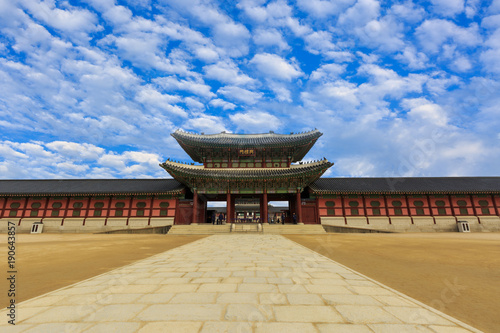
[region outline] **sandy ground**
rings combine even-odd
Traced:
[[[291,239],[389,286],[486,332],[499,332],[500,318],[498,314],[500,307],[500,234],[474,234],[440,233],[436,234],[337,234],[315,235],[288,235]],[[199,239],[205,236],[151,235],[133,235],[45,234],[39,235],[19,234],[17,240],[17,301],[19,302],[108,271],[135,261]],[[0,306],[6,306],[7,279],[1,278],[0,283]],[[0,234],[0,252],[6,257],[7,234]],[[7,272],[6,260],[1,259],[0,270]]]
[[[113,269],[196,240],[206,236],[141,235],[105,234],[100,235],[88,234],[43,234],[39,235],[23,234],[18,234],[16,242],[17,291],[16,302],[20,302],[94,276],[104,273]],[[7,279],[2,277],[7,276],[7,234],[0,234],[0,253],[3,257],[0,261],[0,268],[2,275],[0,282],[0,306],[4,307],[8,304],[7,291]]]
[[[500,233],[476,234],[438,233],[436,234],[346,234],[308,235],[292,235],[288,238],[414,298],[420,301],[486,332],[500,332]]]

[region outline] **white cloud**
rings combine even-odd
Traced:
[[[184,91],[188,91],[198,96],[206,98],[211,98],[216,96],[211,90],[211,86],[207,85],[200,80],[196,81],[190,80],[180,80],[172,76],[167,77],[160,77],[153,80],[157,84],[166,90],[170,91],[179,90]]]
[[[287,43],[283,38],[282,34],[278,30],[274,29],[257,29],[253,34],[253,40],[255,44],[260,46],[267,47],[275,47],[281,51],[291,49]]]
[[[443,126],[447,125],[448,118],[445,112],[442,107],[423,98],[417,98],[413,99],[404,99],[401,103],[405,108],[409,110],[408,115],[412,118],[416,120],[420,120],[435,126]]]
[[[96,160],[106,151],[102,148],[88,143],[81,143],[62,141],[53,141],[45,144],[46,147],[60,155],[74,160]]]
[[[327,80],[337,79],[339,76],[345,72],[346,66],[333,63],[329,63],[331,64],[326,64],[321,66],[310,74],[310,81]]]
[[[202,115],[198,117],[194,117],[190,119],[185,123],[185,127],[200,133],[203,132],[207,134],[211,134],[218,133],[224,131],[228,132],[224,123],[224,120],[220,117],[206,115]]]
[[[429,59],[424,53],[417,51],[415,47],[411,46],[407,46],[400,54],[396,55],[396,59],[398,59],[403,62],[407,64],[409,68],[414,70],[423,69],[431,65],[428,63]]]
[[[208,103],[214,107],[221,108],[225,111],[228,110],[232,110],[236,108],[236,105],[234,104],[221,99],[213,99]]]
[[[260,111],[249,111],[245,113],[239,113],[229,116],[230,119],[237,128],[241,131],[252,133],[264,133],[270,130],[275,130],[281,127],[281,121],[276,117],[266,112]]]
[[[433,5],[433,10],[437,13],[444,16],[454,16],[464,11],[464,0],[430,0]]]
[[[451,41],[457,45],[460,46],[468,47],[477,45],[481,43],[481,37],[480,37],[477,25],[473,24],[468,28],[459,27],[451,21],[436,19],[424,21],[416,30],[415,34],[421,45],[428,51],[435,53],[439,51],[444,43]]]
[[[378,17],[380,9],[380,4],[375,0],[358,0],[355,5],[349,8],[343,13],[340,15],[338,20],[339,24],[349,26],[362,26]]]
[[[229,84],[240,85],[246,85],[255,81],[247,75],[241,73],[239,68],[234,63],[230,62],[218,62],[217,64],[209,65],[203,68],[206,78],[213,79],[217,80],[223,83]]]
[[[330,16],[338,14],[348,7],[354,4],[355,0],[298,0],[297,3],[300,8],[316,18],[326,18]]]
[[[275,79],[290,81],[304,75],[297,64],[288,62],[284,59],[274,54],[263,53],[261,54],[256,54],[249,63],[255,65],[256,67],[262,74]]]
[[[217,93],[222,95],[230,99],[241,102],[251,105],[257,103],[263,94],[259,92],[254,92],[249,90],[234,86],[225,86],[218,89]]]

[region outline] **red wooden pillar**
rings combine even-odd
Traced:
[[[193,206],[192,223],[190,224],[197,224],[198,202],[198,195],[196,189],[193,189]]]
[[[268,223],[268,204],[267,197],[267,193],[264,189],[263,198],[263,208],[261,214],[262,219],[263,223]]]
[[[231,199],[231,195],[229,191],[227,194],[226,212],[226,223],[231,223],[232,206]]]
[[[302,223],[302,219],[301,196],[300,189],[298,189],[296,195],[296,209],[297,219],[297,223]]]

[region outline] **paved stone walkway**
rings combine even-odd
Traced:
[[[2,320],[0,331],[25,332],[176,332],[298,332],[302,333],[313,332],[479,332],[454,319],[427,307],[279,235],[214,235],[98,276],[21,303],[18,307],[18,326],[5,327],[6,311],[0,313]]]

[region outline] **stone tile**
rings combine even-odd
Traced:
[[[343,318],[331,307],[327,306],[302,306],[298,305],[288,306],[282,305],[284,306],[275,306],[273,307],[275,315],[276,321],[281,322],[297,322],[326,323],[331,322],[336,323],[340,323],[344,322]]]
[[[46,323],[38,325],[23,332],[30,333],[44,333],[65,332],[82,332],[89,328],[93,324],[83,323],[74,323],[71,322],[67,323]]]
[[[237,288],[238,285],[235,283],[231,284],[213,283],[211,284],[203,284],[198,288],[197,292],[235,292]]]
[[[1,322],[0,325],[0,331],[2,332],[15,333],[25,332],[29,330],[31,330],[31,332],[35,332],[34,331],[30,329],[33,328],[33,325],[26,324],[19,324],[13,325],[9,324],[6,322]]]
[[[335,305],[371,305],[382,306],[383,304],[375,299],[375,297],[362,295],[340,295],[326,294],[320,296],[325,300],[326,304]]]
[[[137,333],[187,333],[198,332],[203,324],[202,322],[196,322],[175,321],[171,322],[158,322],[148,323],[141,328]]]
[[[229,333],[245,333],[253,331],[253,322],[206,322],[203,326],[200,333],[222,333],[220,332]]]
[[[201,277],[203,278],[196,278],[192,279],[191,283],[197,284],[208,283],[216,283],[220,282],[222,278],[205,278]]]
[[[100,308],[94,312],[84,318],[83,317],[83,321],[90,321],[94,322],[105,321],[129,321],[145,308],[148,305],[136,304],[115,304],[113,305],[107,305]]]
[[[285,284],[283,285],[278,285],[278,288],[281,293],[289,294],[290,293],[301,293],[299,294],[307,293],[307,291],[304,287],[304,286],[296,284]]]
[[[349,322],[358,324],[371,323],[402,323],[399,319],[389,313],[385,311],[381,307],[375,306],[346,305],[339,305],[335,307],[345,319]]]
[[[243,283],[258,284],[263,284],[267,283],[267,282],[266,278],[262,277],[244,277],[243,279]]]
[[[28,307],[20,306],[18,307],[17,316],[17,323],[22,322],[46,310],[50,309],[50,306],[46,307]],[[5,318],[3,315],[1,318]]]
[[[260,322],[272,320],[273,316],[272,308],[268,305],[239,304],[228,304],[224,319],[230,321]]]
[[[345,280],[341,278],[321,279],[315,278],[311,278],[313,279],[309,279],[309,283],[313,284],[324,285],[339,285],[344,286],[349,284]]]
[[[27,301],[23,303],[23,306],[28,307],[41,307],[50,306],[59,302],[67,296],[61,295],[57,296],[48,295],[46,296],[30,300]]]
[[[125,285],[123,286],[114,286],[108,289],[103,290],[102,293],[106,293],[109,292],[113,294],[123,293],[126,294],[137,294],[150,293],[155,291],[158,289],[158,285]]]
[[[134,333],[138,330],[141,325],[140,323],[128,322],[115,322],[111,323],[99,323],[84,331],[87,333]]]
[[[287,298],[290,304],[307,305],[323,305],[325,304],[322,298],[319,296],[315,294],[310,294],[306,293],[302,294],[299,293],[295,294],[293,293],[289,293],[291,294],[287,294]]]
[[[332,332],[339,333],[372,333],[372,329],[371,331],[367,326],[363,325],[349,324],[317,324],[317,327],[320,333],[328,333]]]
[[[99,307],[91,305],[77,305],[73,306],[54,306],[45,311],[43,311],[36,315],[26,320],[26,323],[54,323],[75,322],[80,320],[91,313],[96,311]]]
[[[168,303],[170,300],[175,294],[173,293],[157,293],[153,294],[147,294],[142,296],[138,299],[137,299],[135,303],[155,304],[160,303]]]
[[[273,293],[278,292],[278,288],[274,285],[266,284],[240,284],[238,287],[238,292],[246,292],[267,293]]]
[[[181,278],[176,278],[170,277],[172,278],[167,278],[162,281],[161,283],[164,284],[189,284],[192,279],[190,278],[183,277]]]
[[[470,333],[471,331],[467,329],[455,326],[442,326],[432,325],[428,327],[432,328],[431,329],[438,333]]]
[[[258,304],[258,294],[254,293],[220,293],[216,300],[216,303],[229,303],[234,304],[241,303]]]
[[[378,286],[376,287],[355,286],[351,286],[349,287],[355,294],[366,295],[379,296],[383,295],[390,296],[395,296],[395,294],[391,291],[387,289]]]
[[[294,283],[291,278],[284,278],[280,277],[282,278],[267,278],[267,283],[274,284],[282,285],[285,284],[292,284]]]
[[[242,283],[244,278],[242,277],[226,277],[228,278],[224,278],[218,283],[227,284],[240,284]]]
[[[261,323],[256,325],[255,333],[317,333],[318,331],[313,324],[309,323],[279,323],[273,322],[275,323]],[[329,331],[332,332],[334,331]]]
[[[177,294],[171,299],[169,303],[173,304],[177,303],[190,304],[211,304],[215,302],[216,296],[217,295],[214,291],[213,293],[196,292],[194,293],[181,293]]]
[[[136,320],[145,321],[207,321],[215,320],[216,321],[222,319],[224,307],[222,305],[214,304],[163,304],[159,305],[152,305],[137,315]]]
[[[454,324],[448,320],[428,310],[423,308],[407,307],[384,307],[385,310],[401,320],[401,321],[405,323],[416,324],[429,324],[448,325],[453,326]]]
[[[376,333],[431,333],[432,331],[423,326],[403,324],[370,324],[366,325]]]
[[[398,296],[373,296],[373,297],[381,302],[386,305],[393,306],[399,306],[414,307],[418,307],[418,305],[407,300],[402,297]]]
[[[260,304],[268,304],[275,305],[288,304],[288,302],[285,294],[279,293],[263,293],[259,295]]]
[[[310,284],[312,285],[306,285],[305,287],[309,292],[319,294],[352,294],[352,292],[347,289],[347,288],[343,286],[331,285],[319,285],[321,284],[314,285]]]
[[[196,290],[199,286],[199,284],[179,284],[175,285],[164,285],[159,288],[155,293],[180,293],[191,292],[195,292]]]

